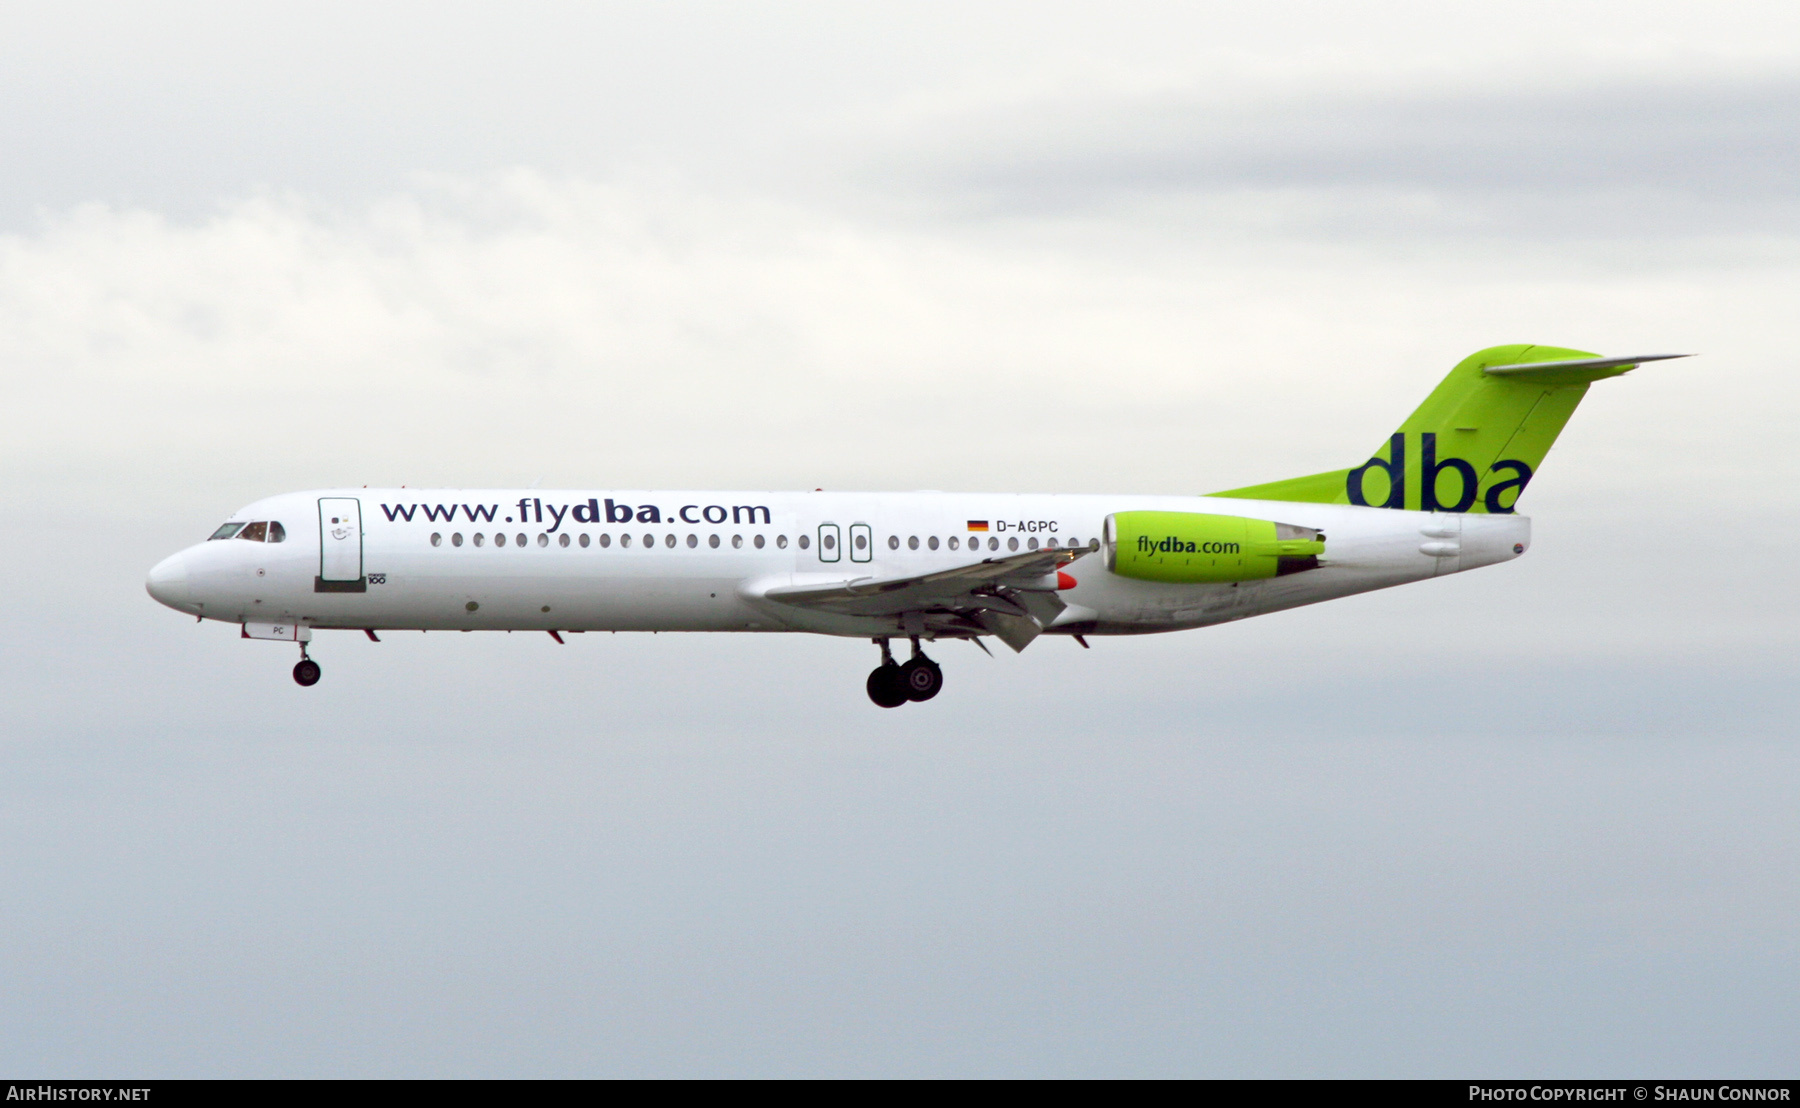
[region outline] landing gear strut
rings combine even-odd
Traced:
[[[309,687],[319,682],[321,675],[321,667],[306,656],[306,647],[303,642],[300,647],[301,651],[301,659],[292,670],[293,679],[302,687]]]
[[[874,640],[882,649],[882,664],[870,673],[866,686],[870,699],[879,706],[886,708],[896,707],[908,701],[926,701],[937,695],[943,684],[942,668],[920,651],[918,636],[911,636],[912,655],[904,666],[895,662],[886,637]]]

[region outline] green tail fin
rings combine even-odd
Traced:
[[[1513,512],[1519,497],[1592,382],[1625,373],[1642,363],[1682,355],[1653,355],[1630,358],[1605,358],[1572,349],[1524,344],[1487,348],[1460,362],[1381,449],[1362,466],[1210,494],[1222,497],[1300,502],[1354,504],[1413,510],[1507,514]]]

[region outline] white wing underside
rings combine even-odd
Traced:
[[[898,617],[902,631],[914,634],[971,636],[986,633],[995,635],[1015,651],[1021,651],[1067,608],[1057,593],[1057,571],[1089,553],[1086,549],[1052,549],[984,560],[952,569],[905,577],[862,577],[829,584],[774,587],[761,594],[767,601],[848,616]]]

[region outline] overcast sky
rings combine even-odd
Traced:
[[[0,5],[0,534],[14,582],[0,643],[0,1070],[49,1075],[1181,1074],[1186,1075],[1789,1075],[1800,1028],[1800,754],[1795,751],[1795,327],[1800,251],[1800,10],[1785,4],[1560,3],[758,5]],[[946,693],[888,714],[863,697],[868,643],[795,637],[319,636],[320,686],[293,686],[290,651],[160,609],[141,590],[147,568],[263,494],[364,484],[1203,492],[1360,462],[1463,355],[1502,341],[1704,355],[1596,385],[1524,500],[1537,541],[1519,563],[1222,628],[998,657],[945,643]]]

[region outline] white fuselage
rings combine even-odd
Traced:
[[[222,539],[198,543],[154,568],[148,586],[156,600],[189,614],[236,623],[355,629],[632,631],[796,631],[869,637],[903,633],[896,618],[820,612],[768,600],[768,589],[924,574],[1042,545],[1096,549],[1108,514],[1129,511],[1196,512],[1271,520],[1318,529],[1329,537],[1319,568],[1290,576],[1226,584],[1167,584],[1115,576],[1093,552],[1066,568],[1075,583],[1058,594],[1067,606],[1046,630],[1099,635],[1161,632],[1209,625],[1510,560],[1529,545],[1529,520],[1515,515],[1460,515],[1319,504],[1194,497],[938,493],[757,493],[531,490],[431,490],[358,488],[285,494],[250,504],[233,521],[280,523],[283,542]]]

